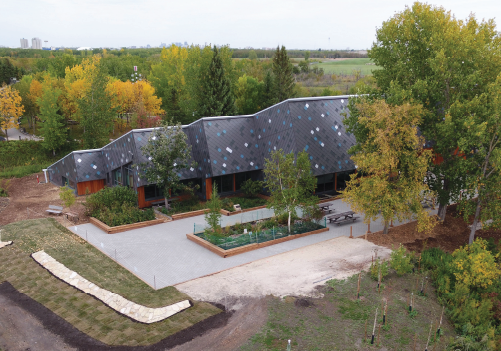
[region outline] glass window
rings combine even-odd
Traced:
[[[129,187],[133,187],[134,182],[133,181],[133,172],[132,167],[131,169],[132,164],[129,164],[125,166],[124,171],[124,181],[125,181],[124,185]]]
[[[67,178],[63,176],[62,179],[62,186],[64,186],[68,185],[68,180]]]
[[[218,193],[233,192],[233,174],[229,174],[231,175],[225,175],[213,178],[213,184],[216,184],[218,192]]]
[[[235,190],[240,190],[242,185],[245,181],[249,179],[256,180],[258,179],[260,171],[250,171],[248,172],[236,173],[235,176]]]
[[[335,190],[344,190],[346,187],[346,182],[347,182],[351,179],[350,175],[356,172],[354,169],[353,171],[341,172],[337,173],[337,189]]]
[[[316,192],[322,192],[334,190],[334,174],[329,174],[325,175],[319,176],[317,178],[317,183]]]
[[[155,200],[162,199],[164,198],[163,194],[163,190],[155,185],[157,184],[154,184],[150,185],[144,186],[145,197],[145,201],[151,201]]]
[[[122,185],[122,173],[121,169],[116,169],[118,170],[113,171],[113,185]]]
[[[68,186],[73,189],[75,189],[75,183],[74,181],[70,179],[69,182]]]

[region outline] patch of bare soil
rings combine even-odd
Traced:
[[[427,234],[417,232],[417,223],[413,222],[389,229],[389,234],[384,234],[380,231],[367,235],[367,240],[379,245],[391,248],[396,248],[401,243],[408,249],[413,251],[420,252],[427,248],[437,247],[447,252],[452,252],[456,249],[468,243],[469,236],[470,232],[469,223],[465,222],[463,218],[458,216],[457,205],[452,205],[447,208],[445,220],[443,224],[437,224],[431,233]],[[501,230],[477,230],[475,237],[487,239],[493,238],[497,244],[501,239]]]
[[[7,207],[9,202],[9,198],[5,197],[0,197],[0,213]]]
[[[269,297],[255,299],[253,298],[241,299],[229,302],[237,308],[229,319],[227,324],[217,329],[213,329],[191,341],[173,348],[172,351],[212,350],[225,351],[231,351],[236,350],[252,336],[257,333],[266,322],[268,315],[267,307]]]
[[[0,225],[4,225],[10,223],[23,220],[50,217],[55,217],[57,221],[66,226],[71,225],[62,215],[56,216],[49,215],[46,211],[50,205],[63,206],[62,202],[59,198],[59,187],[49,182],[48,184],[37,183],[37,174],[33,174],[22,178],[15,178],[11,179],[8,191],[9,197],[6,205],[2,206],[2,198],[0,198]],[[85,197],[77,197],[77,202],[70,208],[64,208],[63,212],[69,212],[78,214],[79,220],[77,224],[87,223],[89,218],[84,215],[85,208],[81,203],[85,201]],[[43,173],[38,173],[39,179],[44,179]]]

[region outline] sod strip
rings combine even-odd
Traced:
[[[72,286],[87,294],[91,295],[100,300],[111,308],[120,313],[139,322],[149,324],[163,320],[177,313],[190,307],[191,305],[189,300],[185,300],[171,305],[158,308],[152,308],[140,305],[128,300],[121,296],[101,288],[67,268],[42,250],[31,255],[33,259],[52,274]]]

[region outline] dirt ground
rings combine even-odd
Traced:
[[[9,197],[7,205],[4,207],[5,200],[0,200],[0,225],[3,225],[14,222],[29,219],[42,218],[51,216],[45,212],[49,205],[63,206],[62,202],[59,198],[59,187],[51,183],[43,184],[37,184],[37,173],[23,178],[13,178],[10,182],[8,190]],[[78,214],[79,218],[78,224],[88,222],[88,218],[84,214],[84,207],[82,204],[86,197],[77,197],[77,202],[70,208],[65,208],[63,212],[70,212]],[[67,226],[71,224],[61,216],[54,216],[62,225]],[[38,173],[40,181],[44,180],[43,172]]]
[[[438,247],[447,252],[452,252],[456,249],[468,243],[470,231],[469,224],[473,221],[465,222],[462,217],[458,217],[457,209],[457,205],[452,205],[447,208],[446,217],[444,224],[437,224],[430,234],[419,233],[416,229],[416,221],[396,227],[390,229],[388,234],[382,234],[382,231],[367,235],[367,240],[375,244],[391,248],[396,248],[401,242],[408,250],[419,252],[426,248]],[[501,236],[501,230],[477,230],[475,237],[487,239],[494,238],[495,242],[499,243]]]
[[[225,299],[232,299],[240,297],[252,297],[257,298],[269,295],[279,296],[296,295],[318,297],[318,290],[314,288],[329,279],[343,279],[369,267],[376,248],[379,257],[388,258],[391,251],[386,248],[377,246],[362,239],[350,239],[346,237],[339,237],[246,264],[211,275],[176,285],[177,289],[198,300],[215,302],[225,304]],[[237,305],[239,300],[234,300]],[[228,308],[234,308],[233,304]]]
[[[86,335],[42,305],[16,290],[8,283],[2,283],[0,287],[0,349],[6,351],[64,351],[68,350],[97,351],[152,351],[171,350],[180,351],[203,350],[231,351],[237,349],[253,335],[258,332],[267,319],[268,298],[256,299],[246,299],[237,311],[220,313],[162,340],[156,344],[148,346],[133,347],[127,346],[108,346]]]

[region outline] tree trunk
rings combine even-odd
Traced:
[[[169,204],[168,199],[169,198],[165,197],[165,207],[168,211],[170,209],[170,205]]]
[[[437,215],[439,219],[440,222],[444,223],[446,214],[447,204],[441,204],[440,202]]]
[[[472,225],[471,228],[469,239],[469,244],[472,244],[474,240],[475,236],[476,228],[479,220],[481,205],[481,203],[480,196],[477,201],[477,203],[474,220]]]
[[[53,156],[55,156],[55,149],[53,149]]]
[[[388,234],[389,226],[389,222],[387,221],[385,221],[384,225],[383,234]]]
[[[291,232],[291,213],[289,210],[288,223],[288,230],[290,234]]]
[[[6,140],[9,141],[8,136],[8,132],[6,128],[5,130]]]

